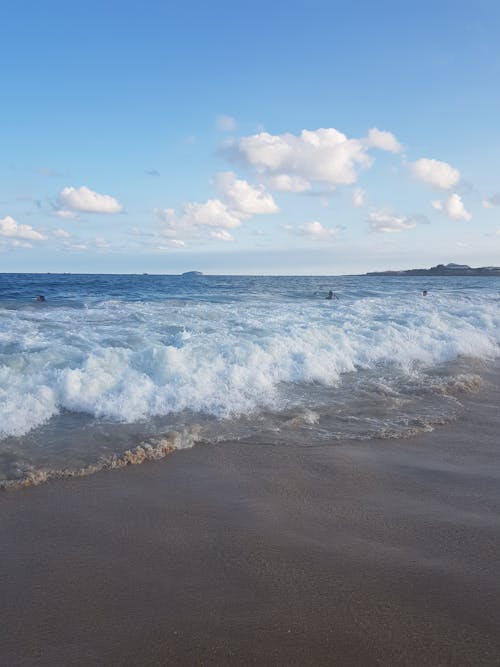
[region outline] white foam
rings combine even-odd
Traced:
[[[127,422],[188,410],[222,418],[247,414],[260,409],[281,409],[289,406],[286,384],[318,383],[330,387],[340,382],[344,373],[391,363],[410,376],[420,364],[429,367],[463,355],[484,358],[497,357],[500,332],[500,303],[489,294],[479,294],[474,301],[455,295],[434,295],[425,298],[394,294],[386,297],[343,300],[335,303],[267,300],[226,304],[190,304],[107,301],[80,310],[59,308],[56,316],[49,309],[4,312],[0,319],[0,340],[4,353],[0,360],[0,437],[24,434],[64,409]]]

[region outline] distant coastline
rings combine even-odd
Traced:
[[[423,268],[394,271],[367,272],[366,276],[500,276],[500,267],[491,266],[485,267],[472,267],[462,264],[448,263],[447,265],[439,264],[428,269]]]

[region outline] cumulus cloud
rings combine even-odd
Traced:
[[[221,196],[233,210],[246,216],[277,213],[279,209],[271,195],[265,190],[264,186],[260,185],[254,187],[244,180],[236,178],[234,172],[222,172],[217,175],[216,180],[219,193]]]
[[[279,184],[281,190],[302,191],[309,189],[314,182],[335,186],[352,184],[356,182],[359,169],[371,166],[372,160],[367,151],[368,147],[362,140],[349,138],[344,134],[333,128],[321,128],[314,131],[304,130],[297,136],[289,133],[274,135],[265,132],[226,142],[222,149],[229,158],[240,163],[272,181]]]
[[[288,192],[299,193],[311,190],[311,183],[305,179],[299,176],[292,176],[288,174],[279,174],[277,175],[266,177],[266,183],[270,189],[280,192]]]
[[[164,235],[174,237],[199,236],[208,233],[209,238],[226,241],[234,239],[227,230],[239,227],[243,221],[255,215],[269,214],[276,213],[279,209],[271,196],[262,185],[254,187],[244,180],[237,178],[233,172],[222,172],[217,175],[215,181],[221,198],[210,199],[204,203],[190,202],[184,204],[178,214],[173,208],[155,209],[154,213],[163,226],[162,231]]]
[[[456,186],[460,179],[460,172],[449,164],[435,159],[422,158],[410,164],[411,171],[414,177],[438,189],[448,190]]]
[[[0,220],[0,236],[13,239],[28,241],[35,240],[35,241],[48,239],[47,237],[34,229],[31,225],[17,223],[11,216],[7,216]]]
[[[203,203],[186,203],[178,214],[173,208],[155,209],[154,213],[161,224],[161,233],[174,241],[181,241],[180,237],[184,238],[206,236],[210,238],[222,238],[213,235],[214,230],[220,234],[224,230],[237,228],[241,223],[241,218],[229,209],[225,203],[218,199],[213,199]]]
[[[178,215],[175,210],[171,208],[158,209],[154,210],[158,218],[166,224],[167,230],[186,233],[192,233],[198,228],[208,227],[227,228],[231,229],[237,227],[241,224],[241,217],[231,211],[227,205],[219,199],[211,199],[204,203],[189,202],[183,205],[181,212]]]
[[[122,206],[117,199],[109,195],[97,193],[84,185],[79,188],[71,187],[65,187],[60,193],[58,197],[56,207],[59,213],[63,213],[62,218],[68,212],[78,212],[93,213],[114,214],[122,212]]]
[[[379,130],[378,128],[373,128],[369,130],[367,142],[369,146],[394,153],[398,153],[402,151],[402,146],[396,138],[391,132]]]
[[[442,212],[450,218],[454,220],[460,220],[469,221],[472,216],[466,209],[459,194],[454,193],[449,198],[444,201],[437,200],[432,202],[433,208]]]
[[[500,206],[500,194],[495,194],[482,201],[482,204],[484,208],[494,208],[492,207]]]
[[[228,132],[234,130],[236,127],[236,122],[234,118],[228,115],[218,115],[216,119],[216,123],[217,129],[224,132]]]
[[[366,194],[366,192],[361,188],[356,188],[353,192],[353,203],[355,207],[359,208],[363,206],[364,204],[364,198]]]
[[[369,226],[371,231],[381,233],[395,233],[414,228],[417,223],[416,219],[412,217],[400,216],[395,215],[383,210],[375,210],[370,213],[368,217]]]
[[[299,227],[298,231],[300,235],[305,236],[313,240],[331,240],[338,234],[338,230],[334,228],[325,228],[321,223],[317,221],[312,221],[314,222],[309,222]]]

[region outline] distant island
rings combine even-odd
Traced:
[[[200,276],[204,275],[203,274],[202,272],[198,271],[188,271],[181,274],[181,275],[185,277]]]
[[[476,268],[463,264],[448,263],[447,265],[439,264],[428,269],[412,269],[397,271],[368,272],[366,275],[371,276],[500,276],[500,267],[489,266]]]

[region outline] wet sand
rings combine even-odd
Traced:
[[[232,443],[195,447],[158,462],[0,494],[1,540],[0,665],[500,665],[500,461],[498,392],[482,392],[469,406],[463,420],[414,439],[342,443],[320,447]]]

